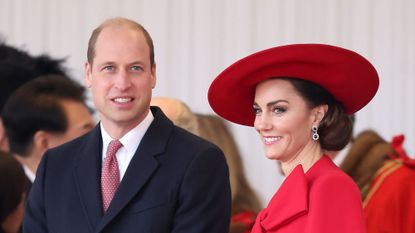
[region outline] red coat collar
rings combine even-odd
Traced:
[[[278,228],[279,226],[291,221],[291,220],[303,215],[307,213],[308,209],[308,183],[301,165],[298,165],[285,180],[278,191],[271,200],[269,204],[265,209],[261,211],[257,220],[261,222],[257,226],[261,225],[265,231],[269,231]],[[269,213],[273,213],[273,215],[269,217]],[[276,215],[275,213],[281,213]]]
[[[256,233],[274,231],[284,225],[308,213],[309,207],[309,182],[319,176],[323,172],[335,167],[331,159],[324,155],[320,160],[318,160],[305,174],[301,165],[297,165],[295,168],[284,181],[277,192],[273,197],[267,207],[260,212],[256,220],[256,223],[252,232]],[[271,212],[273,216],[270,216]]]

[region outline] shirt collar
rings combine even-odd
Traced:
[[[148,128],[149,128],[154,118],[154,117],[151,111],[149,111],[149,112],[142,122],[123,136],[123,137],[119,139],[123,146],[123,148],[125,148],[127,152],[135,152],[137,149]],[[103,126],[101,122],[100,125],[103,143],[104,158],[105,157],[105,153],[109,144],[113,139],[111,137],[107,132]]]
[[[26,176],[31,182],[32,184],[34,181],[36,176],[34,172],[30,170],[30,168],[24,164],[22,164],[22,166]]]

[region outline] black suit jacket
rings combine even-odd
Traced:
[[[201,232],[224,233],[228,231],[231,203],[228,169],[222,152],[218,147],[173,125],[158,108],[152,108],[154,120],[144,136],[134,156],[106,213],[102,212],[100,181],[102,154],[102,139],[99,125],[89,133],[73,141],[46,152],[38,169],[37,176],[28,199],[24,221],[24,233],[43,233],[48,232],[69,233],[114,232],[120,233],[127,232],[177,233],[188,232],[197,233]]]

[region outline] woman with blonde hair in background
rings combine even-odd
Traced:
[[[230,232],[233,233],[243,233],[250,232],[255,220],[257,214],[261,208],[258,198],[246,179],[243,167],[242,159],[240,155],[234,139],[225,122],[219,117],[215,115],[208,115],[196,114],[198,119],[199,131],[201,137],[217,145],[224,152],[229,168],[232,197],[232,206]]]
[[[182,128],[196,135],[199,135],[199,131],[198,124],[196,116],[185,103],[178,99],[169,97],[152,97],[150,105],[160,107],[165,115],[177,126]]]

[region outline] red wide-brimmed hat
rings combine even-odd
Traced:
[[[377,72],[371,63],[363,57],[355,52],[335,46],[320,44],[295,44],[271,48],[250,55],[234,63],[217,76],[210,86],[208,93],[208,99],[211,106],[216,113],[222,117],[235,123],[249,126],[253,126],[255,117],[253,110],[254,95],[257,84],[270,78],[283,77],[291,77],[306,80],[318,84],[334,96],[343,106],[347,114],[352,114],[364,107],[374,96],[379,86],[379,80]]]

